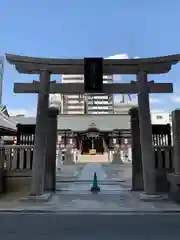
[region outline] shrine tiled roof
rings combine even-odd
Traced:
[[[17,125],[16,121],[15,121],[6,115],[4,113],[0,112],[0,128],[3,129],[16,131],[17,130],[16,123]]]
[[[84,131],[93,125],[95,127],[100,130],[105,131],[111,131],[114,129],[130,129],[130,117],[127,112],[126,114],[119,114],[109,115],[111,114],[105,115],[74,115],[76,114],[70,115],[71,114],[65,115],[59,115],[58,118],[58,130],[61,130],[70,129],[73,131]],[[25,124],[23,125],[30,124],[36,124],[36,118],[34,117],[26,117],[18,116],[16,117],[11,117],[13,120],[20,124]]]

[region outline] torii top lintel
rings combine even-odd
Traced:
[[[6,54],[6,59],[9,63],[14,65],[19,73],[32,74],[37,74],[44,70],[46,70],[53,74],[84,74],[84,59],[64,59],[42,58],[30,57],[11,54]],[[118,74],[136,74],[141,70],[145,71],[149,74],[157,74],[166,73],[170,71],[172,65],[177,64],[180,60],[180,54],[171,55],[151,58],[127,59],[104,59],[103,66],[103,72],[105,75]]]

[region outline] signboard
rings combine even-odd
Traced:
[[[87,93],[100,93],[102,92],[103,80],[103,58],[85,58],[84,61],[84,91]]]

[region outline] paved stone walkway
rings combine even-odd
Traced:
[[[89,194],[89,192],[91,188],[93,180],[94,173],[96,172],[97,177],[101,191],[100,190],[100,194],[114,194],[119,192],[120,191],[128,190],[125,188],[120,184],[113,184],[108,183],[110,179],[109,180],[109,176],[105,173],[103,165],[99,163],[89,163],[85,165],[84,166],[84,167],[79,174],[77,178],[77,181],[70,184],[60,184],[60,186],[56,188],[58,189],[65,194]]]
[[[56,174],[56,178],[57,182],[64,181],[74,181],[78,179],[78,176],[81,171],[84,167],[84,165],[80,164],[74,164],[72,165],[64,165],[61,170],[57,170]]]
[[[109,180],[120,181],[125,181],[132,178],[132,166],[129,164],[103,164],[103,168],[107,175]]]
[[[0,211],[35,211],[40,212],[38,211],[71,212],[69,211],[76,212],[94,212],[92,211],[101,212],[112,212],[116,213],[131,212],[171,212],[180,212],[180,206],[174,203],[169,200],[165,200],[156,202],[144,202],[139,199],[139,193],[132,193],[127,191],[116,194],[77,194],[65,195],[59,192],[52,196],[52,198],[47,202],[25,202],[21,201],[16,197],[6,195],[6,196],[0,198]]]
[[[88,183],[72,183],[67,186],[67,187],[62,185],[62,186],[60,190],[64,195],[80,194],[84,195],[85,194],[91,194],[90,190],[92,186],[92,183],[86,182]],[[128,191],[128,189],[120,185],[121,184],[117,185],[99,183],[100,190],[101,190],[99,194],[117,194],[121,191]]]
[[[89,163],[85,165],[85,166],[78,177],[79,182],[80,181],[89,180],[91,181],[93,178],[94,173],[96,172],[96,173],[98,180],[105,180],[107,177],[107,175],[104,170],[102,166],[102,164],[98,163]]]
[[[143,202],[138,195],[141,193],[128,191],[127,184],[125,187],[124,183],[130,178],[131,167],[126,167],[111,165],[104,165],[93,163],[94,164],[68,166],[65,171],[60,173],[61,177],[66,175],[66,178],[70,179],[72,175],[76,173],[76,178],[79,182],[71,182],[63,184],[60,182],[56,183],[59,187],[58,191],[52,197],[48,202],[24,202],[19,200],[23,197],[27,197],[27,193],[13,193],[0,196],[0,211],[63,211],[67,212],[72,211],[91,211],[116,212],[152,212],[157,211],[161,212],[166,211],[180,211],[180,206],[168,199],[167,200],[152,202]],[[99,180],[99,185],[101,189],[100,193],[96,194],[92,194],[90,190],[92,183],[92,179],[95,171]],[[116,179],[120,179],[123,182],[117,182]]]

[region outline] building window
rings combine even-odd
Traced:
[[[163,116],[162,115],[158,115],[157,114],[156,119],[163,119]]]

